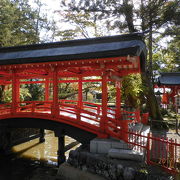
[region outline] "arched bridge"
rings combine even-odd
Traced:
[[[120,130],[123,121],[116,119],[116,109],[108,107],[107,110],[106,125],[104,124],[104,120],[102,114],[102,105],[87,102],[83,102],[81,108],[77,106],[78,101],[68,100],[62,100],[58,102],[58,108],[56,108],[56,114],[53,113],[53,102],[47,101],[25,101],[17,103],[16,110],[12,109],[12,103],[2,104],[0,106],[0,116],[2,123],[4,118],[4,120],[9,119],[14,122],[13,127],[17,126],[18,127],[23,125],[23,127],[35,127],[50,129],[56,129],[57,123],[66,124],[83,130],[95,135],[99,137],[105,137],[112,136],[120,138],[121,137]],[[132,113],[124,110],[122,110],[121,113],[126,114],[126,123],[135,122],[139,122],[140,118],[138,110]],[[41,127],[36,125],[36,120],[38,124],[39,123],[37,119],[41,119],[41,123],[45,123],[45,120],[50,120],[56,122],[55,126],[51,127],[51,125],[46,125],[44,126],[41,124]],[[25,120],[30,118],[31,120]],[[106,127],[103,129],[104,125]],[[32,118],[34,121],[32,122]],[[34,126],[33,125],[34,122]]]
[[[144,71],[146,54],[145,49],[145,45],[140,34],[126,35],[80,40],[67,41],[55,43],[51,43],[14,47],[0,48],[0,83],[2,92],[0,96],[1,100],[0,109],[0,122],[6,119],[16,120],[19,119],[42,119],[64,124],[75,127],[99,137],[105,138],[111,136],[121,139],[128,138],[120,133],[120,129],[128,130],[128,124],[134,122],[140,122],[140,116],[139,109],[131,112],[122,107],[121,98],[121,83],[123,76],[133,73],[140,73]],[[44,91],[43,100],[39,101],[26,101],[21,98],[22,89],[24,84],[42,84]],[[101,97],[98,104],[88,100],[85,96],[84,85],[88,83],[92,85],[94,83],[100,90]],[[62,91],[61,84],[70,84],[76,86],[76,91],[73,96],[65,99],[61,98]],[[114,84],[115,94],[115,102],[113,107],[108,107],[108,83]],[[2,94],[7,91],[11,92],[8,102]]]

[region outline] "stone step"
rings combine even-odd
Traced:
[[[141,135],[146,136],[148,136],[148,134],[150,131],[150,126],[146,125],[143,125],[143,127],[141,131]]]
[[[139,161],[143,161],[144,159],[144,152],[139,152],[134,150],[120,149],[110,149],[108,153],[108,156],[112,158],[123,159],[130,160]]]
[[[109,150],[114,148],[117,149],[130,149],[134,148],[122,140],[110,139],[102,139],[96,138],[90,141],[90,152],[93,153],[102,154],[106,154],[110,151]]]
[[[150,126],[144,125],[140,123],[136,125],[131,132],[132,132],[143,135],[144,136],[148,136],[148,134],[150,131]],[[143,141],[147,143],[147,138],[139,137],[141,136],[136,136],[132,134],[130,134],[129,137],[129,141],[138,144],[136,143],[141,143]]]
[[[139,134],[141,133],[143,126],[143,124],[141,123],[135,123],[134,125],[129,127],[129,132],[133,132]],[[129,137],[130,142],[132,138],[132,141],[134,141],[133,137],[134,136],[130,134]]]
[[[122,140],[118,140],[113,138],[105,139],[96,138],[90,141],[90,151],[91,153],[104,154],[108,154],[110,149],[119,149],[130,150],[134,150],[139,149],[135,147],[137,146],[132,145],[127,143]],[[138,131],[141,131],[142,135],[147,136],[150,130],[150,127],[148,126],[144,126],[141,124],[136,124],[134,128],[132,128]],[[141,143],[142,145],[143,141],[145,146],[147,142],[147,138],[143,138],[135,137],[135,140],[133,136],[132,136],[130,140],[130,142]]]
[[[135,124],[130,124],[129,127],[129,131],[137,132],[137,133],[141,131],[143,127],[143,124],[141,123],[133,123]]]
[[[143,127],[140,133],[142,136],[144,136],[148,137],[148,133],[150,132],[150,126],[144,125],[143,126]],[[144,137],[139,137],[138,137],[135,142],[137,143],[135,144],[139,144],[145,146],[147,145],[147,141],[148,139]],[[135,146],[134,145],[133,150],[139,151],[141,149],[137,147],[139,146]]]

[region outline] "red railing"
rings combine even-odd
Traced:
[[[12,110],[12,103],[7,103],[5,104],[0,104],[0,115],[3,115],[10,114]]]
[[[123,120],[127,120],[132,123],[132,122],[136,123],[140,122],[140,111],[138,110],[130,112],[130,111],[123,110],[121,111],[122,113],[122,118]]]
[[[123,134],[128,134],[128,139],[127,144],[128,142],[128,147],[140,153],[144,152],[144,154],[146,150],[146,160],[147,164],[152,165],[157,165],[161,167],[167,171],[173,174],[179,173],[180,171],[180,143],[176,139],[174,140],[167,138],[163,138],[155,137],[150,133],[146,134],[148,135],[143,135],[137,132],[131,132],[133,131],[126,132],[122,130],[120,131],[123,131]]]
[[[19,102],[17,103],[16,112],[19,113],[46,113],[50,114],[51,112],[52,106],[52,102],[46,101],[22,101],[24,102]]]
[[[100,126],[99,125],[101,118],[101,106],[96,104],[87,102],[83,102],[81,109],[78,104],[78,101],[70,100],[61,100],[59,104],[60,110],[60,116],[68,116],[74,119],[79,123],[83,123],[81,124],[88,123],[96,126]]]
[[[159,165],[168,171],[172,173],[175,173],[180,172],[180,142],[177,142],[176,138],[175,140],[168,138],[159,138],[155,137],[150,134],[149,133],[148,140],[149,140],[147,144],[147,162],[148,164],[152,164]]]
[[[116,117],[116,110],[117,109],[108,107],[107,110],[107,118],[102,118],[102,107],[101,105],[89,102],[82,102],[81,105],[78,101],[74,100],[59,100],[58,105],[54,106],[52,101],[29,101],[17,102],[15,106],[10,103],[0,105],[0,115],[4,115],[4,119],[6,115],[11,115],[15,116],[20,115],[20,116],[25,115],[29,117],[38,115],[38,117],[39,117],[45,114],[49,117],[56,118],[61,120],[63,117],[64,121],[70,121],[74,123],[76,122],[84,127],[86,126],[88,129],[89,125],[93,125],[92,129],[96,129],[98,126],[99,130],[98,131],[102,132],[111,136],[119,137],[119,131],[121,126],[127,126],[126,128],[128,131],[128,123],[137,122],[139,117],[138,111],[133,112],[123,111],[120,113],[122,114],[126,113],[126,118],[123,117],[123,115],[119,118]],[[100,127],[103,122],[104,124],[104,130]],[[123,123],[122,121],[122,116],[124,119]]]

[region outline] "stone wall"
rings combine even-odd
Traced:
[[[112,159],[105,155],[95,154],[91,153],[87,150],[82,150],[82,148],[80,148],[70,152],[69,157],[67,161],[70,165],[83,171],[87,171],[92,173],[97,174],[110,180],[138,180],[142,179],[144,180],[148,179],[153,180],[172,180],[173,178],[172,176],[164,172],[160,169],[158,171],[158,167],[153,167],[147,166],[144,162],[144,164],[133,161]]]

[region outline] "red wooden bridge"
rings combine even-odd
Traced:
[[[120,129],[128,130],[128,123],[140,121],[140,116],[139,109],[133,112],[129,112],[121,108],[121,83],[122,77],[131,73],[141,73],[141,70],[144,69],[145,59],[145,45],[140,35],[136,34],[137,35],[127,35],[81,40],[68,41],[56,43],[49,43],[45,44],[16,47],[2,48],[0,50],[0,84],[4,86],[5,91],[12,86],[12,100],[10,103],[4,102],[0,106],[0,119],[26,117],[47,119],[53,121],[62,122],[82,129],[93,133],[100,137],[106,137],[111,136],[119,138],[123,138],[127,140],[127,136],[125,137],[120,134]],[[45,89],[44,97],[44,101],[20,101],[20,88],[24,84],[43,84]],[[91,83],[96,82],[101,86],[102,98],[101,104],[97,104],[83,100],[83,84],[87,82]],[[59,99],[59,95],[60,93],[58,87],[63,83],[78,83],[78,98],[75,100],[69,100]],[[114,108],[108,107],[108,82],[114,82],[116,90],[116,103]],[[52,97],[49,96],[53,93]]]

